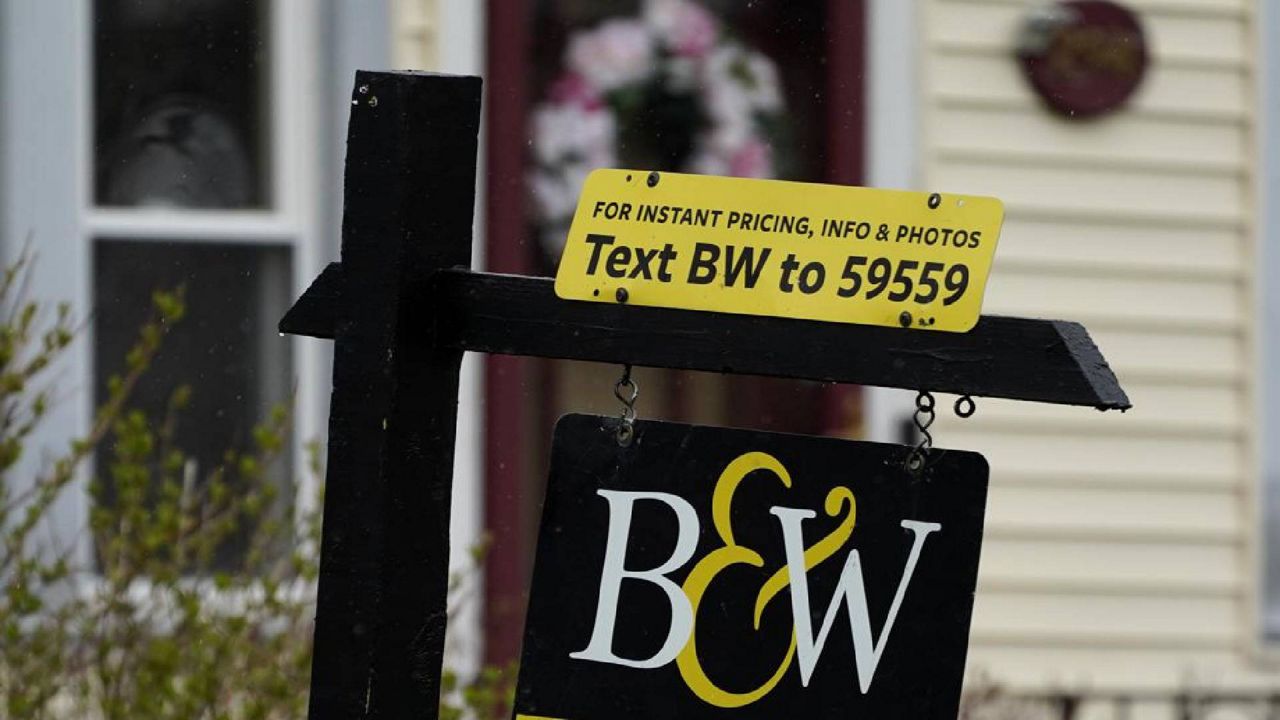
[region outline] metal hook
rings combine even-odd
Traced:
[[[624,368],[623,375],[614,386],[614,396],[623,404],[623,408],[617,432],[617,441],[621,446],[626,447],[630,445],[634,438],[634,422],[636,417],[635,406],[639,393],[639,386],[631,376],[632,366],[628,363]]]
[[[913,421],[921,436],[921,440],[909,453],[904,464],[905,468],[913,475],[917,475],[923,471],[926,465],[927,455],[933,444],[933,439],[929,429],[936,418],[935,409],[936,404],[933,395],[927,391],[919,391],[916,400],[916,410],[913,417]]]

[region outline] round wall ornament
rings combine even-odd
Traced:
[[[1141,22],[1134,12],[1111,0],[1063,0],[1047,4],[1032,11],[1024,23],[1018,43],[1017,54],[1028,81],[1050,108],[1068,117],[1090,118],[1115,110],[1129,100],[1144,78],[1149,61],[1148,46]]]

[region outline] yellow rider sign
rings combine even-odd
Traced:
[[[582,192],[554,283],[559,298],[959,332],[970,330],[977,322],[1003,219],[1003,205],[995,198],[779,181],[620,170],[598,170],[590,175]]]

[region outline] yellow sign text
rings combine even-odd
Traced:
[[[937,194],[791,182],[618,170],[597,170],[585,183],[554,284],[559,298],[959,332],[968,331],[977,321],[1003,217],[1003,205],[995,198]]]

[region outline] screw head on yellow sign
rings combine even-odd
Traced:
[[[556,295],[568,299],[956,332],[969,331],[977,322],[1003,218],[1003,204],[996,198],[767,180],[608,169],[593,171],[584,185],[555,280]]]

